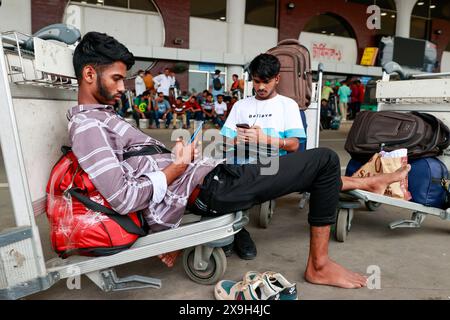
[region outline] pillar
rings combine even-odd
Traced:
[[[417,0],[395,0],[397,12],[396,31],[396,36],[402,37],[409,38],[410,35],[411,19],[412,12]]]
[[[227,52],[229,53],[242,55],[243,51],[244,29],[245,22],[246,0],[227,0],[227,10],[226,14],[227,20]],[[228,90],[231,86],[232,82],[232,74],[238,74],[240,79],[242,78],[243,70],[242,66],[230,65],[228,67],[227,78]]]

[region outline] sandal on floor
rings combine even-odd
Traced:
[[[260,279],[255,279],[257,280],[249,282],[245,281],[241,281],[237,282],[228,280],[223,280],[217,283],[214,289],[214,295],[217,300],[279,300],[279,294],[269,287],[266,282],[265,282]]]
[[[298,300],[298,294],[296,286],[296,283],[292,283],[287,280],[284,276],[278,273],[271,271],[267,271],[262,273],[255,271],[250,271],[245,274],[244,279],[245,282],[257,281],[258,279],[264,281],[270,289],[280,294],[280,300]]]

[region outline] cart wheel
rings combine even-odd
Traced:
[[[377,202],[371,201],[367,201],[365,202],[366,208],[370,211],[376,211],[381,205],[382,204]]]
[[[348,209],[340,208],[337,215],[337,220],[335,230],[335,234],[337,241],[341,242],[345,242],[347,236],[349,231],[350,231],[351,221],[350,221],[352,214],[352,209]]]
[[[184,250],[183,257],[183,267],[186,273],[190,279],[199,284],[206,285],[216,284],[220,280],[224,274],[226,270],[227,266],[227,259],[224,252],[222,248],[214,248],[213,250],[206,270],[195,270],[194,265],[195,247],[191,247]]]
[[[274,200],[270,200],[270,201],[265,202],[260,205],[259,219],[259,223],[260,227],[265,228],[267,228],[270,222],[273,215],[275,206],[275,202]]]

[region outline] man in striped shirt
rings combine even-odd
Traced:
[[[316,149],[300,153],[296,152],[279,158],[279,170],[272,175],[261,175],[262,164],[239,166],[224,164],[212,159],[195,157],[197,143],[187,145],[178,140],[171,153],[163,153],[164,145],[131,126],[114,112],[112,105],[119,99],[124,90],[124,81],[127,71],[134,63],[134,57],[125,46],[105,34],[89,31],[75,49],[73,60],[75,71],[79,83],[78,104],[69,111],[69,130],[72,147],[81,167],[89,176],[96,188],[107,200],[113,209],[121,214],[142,210],[151,232],[178,227],[186,207],[198,214],[213,216],[248,209],[252,206],[294,192],[311,191],[309,222],[311,226],[311,245],[305,277],[308,282],[348,288],[359,288],[366,285],[366,278],[344,268],[328,258],[328,244],[331,225],[336,222],[336,210],[340,190],[361,189],[382,193],[389,184],[407,176],[408,167],[393,174],[367,178],[356,178],[340,177],[340,166],[338,157],[333,151],[326,149]],[[139,150],[147,146],[154,146],[153,149],[162,151],[155,154],[124,158],[124,153]]]

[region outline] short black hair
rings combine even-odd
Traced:
[[[76,76],[78,80],[81,80],[83,68],[87,65],[91,65],[95,68],[112,64],[115,62],[120,61],[126,65],[128,70],[134,65],[135,61],[134,55],[122,44],[112,37],[104,33],[94,32],[87,32],[84,36],[74,51],[73,60],[73,64]]]
[[[249,66],[249,70],[252,77],[258,77],[264,80],[268,80],[273,78],[279,74],[281,66],[279,60],[276,56],[269,54],[264,53],[257,56],[252,60]]]
[[[221,73],[222,72],[218,69],[216,69],[215,72],[216,75]]]

